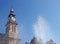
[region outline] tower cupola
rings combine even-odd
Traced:
[[[16,19],[13,8],[11,8],[10,13],[8,17],[9,21],[14,21],[15,23]]]

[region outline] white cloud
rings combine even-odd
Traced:
[[[37,20],[33,25],[33,29],[35,36],[35,38],[36,36],[38,40],[41,39],[45,41],[49,38],[49,39],[52,38],[52,34],[51,29],[49,25],[48,21],[41,16],[39,16],[38,15]]]

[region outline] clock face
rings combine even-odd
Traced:
[[[12,20],[15,21],[15,19],[16,18],[12,17]]]

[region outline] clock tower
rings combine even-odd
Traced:
[[[6,36],[7,40],[6,38],[6,44],[20,44],[20,39],[18,34],[18,30],[17,25],[18,25],[16,21],[16,16],[15,16],[13,8],[11,8],[10,13],[8,17],[8,21],[6,25]]]

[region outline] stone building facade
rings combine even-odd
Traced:
[[[15,16],[13,8],[10,10],[10,14],[8,16],[8,20],[6,26],[6,30],[5,34],[0,33],[0,44],[20,44],[20,39],[18,34],[18,30],[17,25],[18,25],[16,21],[16,16]]]

